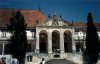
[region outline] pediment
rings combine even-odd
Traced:
[[[66,27],[70,26],[70,23],[69,23],[62,21],[57,21],[49,20],[51,21],[47,21],[43,23],[38,24],[38,26],[46,26],[53,27],[62,26]]]
[[[38,26],[43,26],[47,27],[45,26],[49,27],[47,26],[52,27],[57,27],[62,26],[63,27],[67,27],[71,25],[71,23],[67,22],[66,22],[60,18],[58,17],[54,17],[50,19],[48,19],[43,23],[38,24]]]

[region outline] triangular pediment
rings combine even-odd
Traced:
[[[53,17],[49,19],[48,19],[43,23],[38,24],[38,26],[44,26],[57,27],[62,26],[67,27],[71,25],[71,23],[67,22],[64,21],[64,20],[57,16],[55,16]]]

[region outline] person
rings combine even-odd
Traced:
[[[45,64],[44,58],[41,59],[43,60],[39,63],[41,64]]]
[[[42,58],[42,64],[45,64],[44,58]]]

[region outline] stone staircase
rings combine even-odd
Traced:
[[[75,63],[69,60],[63,59],[53,59],[51,60],[46,62],[45,64],[78,64],[76,63]]]

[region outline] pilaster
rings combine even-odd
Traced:
[[[60,51],[61,55],[60,53],[60,58],[63,59],[64,57],[64,37],[62,29],[61,28],[60,35]]]
[[[39,32],[37,27],[36,32],[36,46],[35,53],[38,53],[39,55]]]
[[[76,44],[74,38],[74,33],[72,36],[72,51],[75,52],[76,52]]]
[[[48,53],[51,54],[52,52],[52,33],[49,29],[48,31]]]

